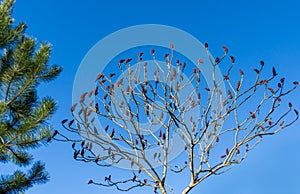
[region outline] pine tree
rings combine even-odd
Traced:
[[[11,17],[14,0],[3,0],[0,7],[0,98],[0,162],[5,164],[9,162],[21,167],[31,167],[28,172],[23,172],[19,170],[10,175],[0,175],[0,193],[10,194],[21,193],[36,184],[44,183],[49,179],[43,163],[39,162],[33,163],[33,157],[28,151],[44,144],[54,135],[52,127],[46,122],[54,112],[56,108],[56,103],[50,97],[46,97],[39,99],[37,95],[37,86],[43,82],[49,82],[58,76],[61,71],[61,67],[54,65],[49,67],[48,63],[51,51],[51,44],[44,42],[37,46],[37,40],[25,34],[26,26],[24,23],[14,24],[14,19]]]

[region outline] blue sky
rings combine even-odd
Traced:
[[[56,129],[61,129],[60,121],[69,116],[69,109],[72,103],[72,86],[76,71],[82,59],[91,47],[107,35],[125,27],[141,24],[163,24],[173,26],[188,32],[203,42],[208,42],[213,55],[220,55],[222,51],[221,46],[227,45],[232,55],[236,56],[238,65],[246,72],[257,66],[260,60],[265,60],[268,69],[275,65],[281,76],[285,76],[290,81],[299,80],[300,62],[300,24],[300,4],[297,0],[275,1],[260,1],[256,0],[248,1],[204,1],[200,0],[190,1],[105,1],[89,0],[85,1],[73,0],[33,0],[27,1],[17,0],[13,14],[17,22],[21,20],[28,24],[27,34],[37,37],[38,41],[47,40],[53,44],[51,62],[61,65],[64,69],[60,77],[52,83],[40,87],[40,96],[51,95],[57,100],[59,107],[57,113],[51,121]],[[298,193],[300,176],[300,164],[299,145],[300,140],[299,121],[295,125],[264,141],[252,152],[244,163],[225,174],[207,179],[191,193],[218,194],[222,193],[243,194],[257,194],[270,193],[274,194],[287,193],[293,194]],[[101,168],[95,166],[73,161],[71,146],[66,144],[54,142],[49,146],[33,151],[36,159],[44,161],[52,179],[47,184],[37,186],[29,190],[27,194],[35,194],[42,193],[46,194],[61,193],[84,194],[105,193],[119,193],[113,188],[104,188],[86,184],[89,179],[101,180],[111,172],[114,176],[122,176],[122,170]],[[300,110],[300,89],[289,96]],[[180,185],[185,178],[180,176],[173,184]],[[139,189],[129,193],[136,193],[144,191]]]

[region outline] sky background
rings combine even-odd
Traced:
[[[76,71],[81,61],[90,48],[100,40],[111,33],[125,27],[141,24],[161,24],[173,26],[190,33],[202,42],[208,42],[211,52],[214,56],[222,54],[221,46],[228,46],[230,54],[236,56],[238,65],[247,72],[258,66],[260,60],[264,60],[266,64],[266,69],[276,66],[279,76],[285,76],[289,82],[299,79],[300,65],[300,37],[300,2],[295,0],[275,1],[264,0],[240,1],[201,1],[137,1],[57,0],[17,0],[13,15],[16,21],[24,21],[29,27],[26,34],[36,37],[40,41],[45,40],[52,43],[53,49],[50,63],[60,65],[65,69],[59,78],[52,82],[39,88],[40,96],[48,95],[54,97],[57,101],[59,108],[51,121],[56,129],[61,130],[60,121],[65,118],[70,118],[69,109],[72,104],[72,86]],[[299,121],[291,127],[270,138],[266,138],[248,157],[243,163],[227,173],[217,177],[210,177],[190,193],[218,194],[222,193],[241,194],[262,194],[266,193],[277,194],[285,193],[294,194],[299,193],[300,167],[300,159],[299,150],[300,136]],[[74,161],[71,145],[58,142],[54,142],[48,146],[32,152],[37,160],[41,160],[46,163],[46,167],[51,176],[51,180],[47,184],[36,186],[26,193],[31,194],[39,194],[70,193],[74,194],[119,193],[113,188],[105,188],[87,184],[88,179],[102,180],[110,173],[114,176],[122,176],[123,171],[115,168],[99,168],[94,165]],[[295,106],[300,109],[300,89],[289,96]],[[172,179],[174,185],[180,185],[187,178],[178,176],[178,179]],[[151,193],[151,190],[136,189],[129,193]]]

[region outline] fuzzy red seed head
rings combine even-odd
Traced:
[[[228,48],[226,46],[222,46],[223,49],[225,53],[228,53]]]
[[[230,56],[232,64],[233,63],[235,63],[235,57],[234,56]]]
[[[244,75],[244,74],[243,70],[240,69],[239,71],[240,75]]]
[[[153,56],[155,52],[155,49],[152,49],[151,52]]]
[[[126,63],[130,63],[128,62],[132,61],[132,58],[128,58],[125,62]]]

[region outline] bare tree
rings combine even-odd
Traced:
[[[211,68],[212,85],[206,85],[202,81],[202,68],[206,61],[200,59],[193,70],[188,63],[175,60],[176,55],[173,44],[171,42],[169,52],[164,55],[165,64],[158,61],[154,48],[151,52],[152,58],[152,64],[143,61],[143,52],[138,53],[136,65],[132,65],[133,59],[121,59],[118,64],[119,71],[108,74],[100,73],[95,80],[95,89],[82,94],[80,101],[71,107],[72,120],[63,119],[62,124],[65,129],[82,137],[76,140],[72,139],[67,135],[57,132],[54,139],[61,141],[73,142],[74,159],[79,161],[95,163],[99,166],[108,167],[115,165],[120,165],[125,168],[130,169],[132,176],[126,180],[117,180],[110,175],[105,178],[105,182],[101,183],[91,180],[87,183],[109,187],[113,186],[122,191],[128,191],[137,187],[153,187],[155,194],[159,191],[164,194],[168,191],[174,192],[170,183],[165,180],[169,174],[180,174],[186,171],[190,174],[190,181],[181,193],[187,193],[204,180],[212,175],[220,175],[243,161],[251,150],[255,147],[267,136],[273,135],[294,123],[298,118],[298,111],[292,107],[290,101],[286,106],[282,102],[283,98],[297,88],[299,82],[293,82],[293,86],[286,90],[284,77],[276,81],[278,74],[273,66],[270,77],[266,78],[263,74],[264,62],[261,60],[259,67],[255,68],[253,73],[256,79],[245,82],[246,77],[243,71],[239,70],[239,74],[233,75],[235,60],[233,56],[227,57],[228,49],[223,45],[224,55],[219,58],[213,59],[208,50],[208,44],[204,44]],[[218,80],[215,73],[221,61],[230,61],[225,76]],[[171,156],[175,150],[182,152],[179,156]],[[287,117],[292,111],[296,114],[295,118]],[[226,86],[228,90],[223,91],[222,86]]]

